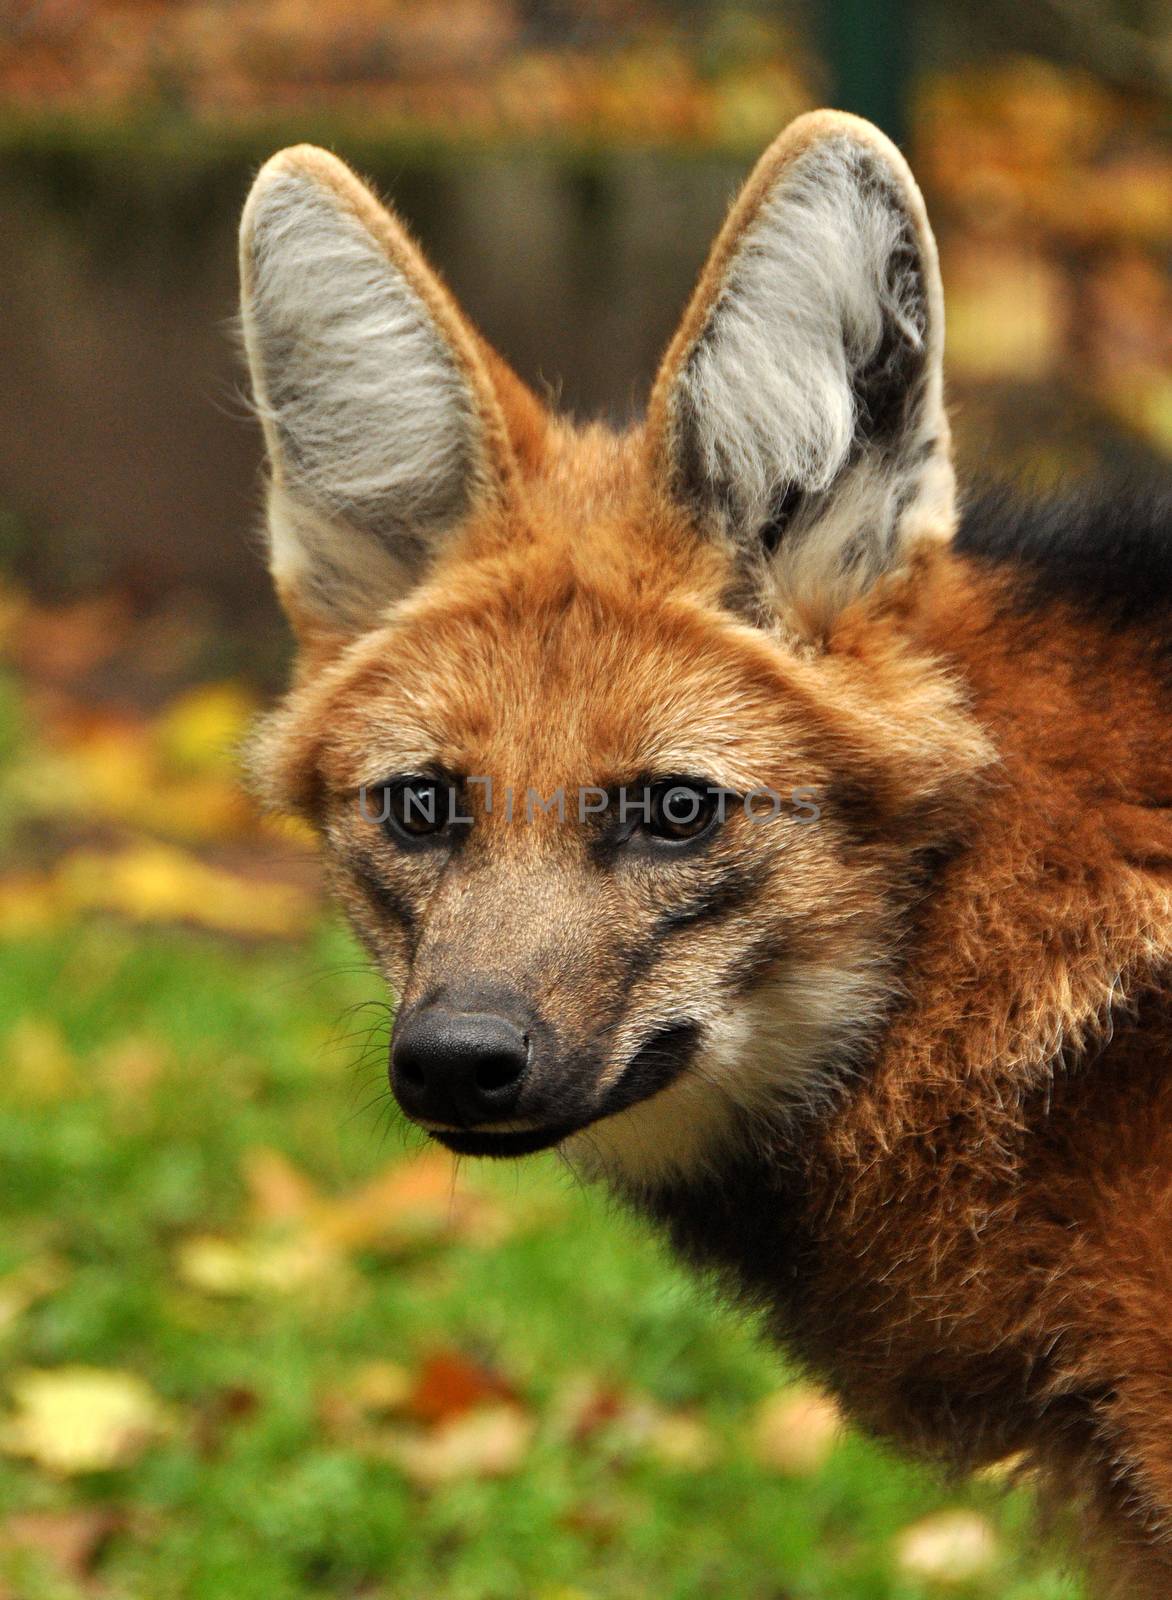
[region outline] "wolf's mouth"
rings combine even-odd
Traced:
[[[429,1135],[456,1154],[485,1157],[518,1158],[558,1145],[575,1133],[647,1099],[662,1091],[688,1068],[699,1045],[700,1029],[693,1022],[680,1022],[659,1029],[645,1041],[601,1103],[586,1116],[531,1127],[494,1129],[490,1127],[461,1129],[447,1126],[427,1128]]]
[[[512,1131],[493,1131],[489,1129],[445,1130],[430,1130],[430,1136],[456,1154],[482,1157],[515,1158],[535,1153],[558,1144],[588,1124],[582,1123],[565,1123],[546,1127]]]
[[[692,1021],[681,1021],[663,1026],[650,1035],[639,1048],[591,1121],[615,1114],[662,1091],[684,1072],[692,1062],[700,1042],[700,1027]]]

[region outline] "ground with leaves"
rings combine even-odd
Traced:
[[[320,905],[308,841],[259,821],[238,796],[232,754],[254,701],[234,683],[173,684],[155,670],[153,705],[127,692],[150,655],[153,623],[111,622],[99,603],[44,607],[10,591],[0,602],[0,848],[0,1209],[0,1600],[358,1600],[691,1600],[913,1600],[934,1595],[1069,1600],[1080,1592],[1030,1533],[1030,1493],[995,1480],[949,1489],[841,1429],[832,1407],[681,1273],[648,1235],[546,1157],[518,1167],[460,1165],[421,1144],[395,1116],[384,1086],[387,1011],[377,983]]]

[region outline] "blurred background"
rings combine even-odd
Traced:
[[[634,416],[728,202],[761,148],[799,111],[827,103],[868,115],[904,145],[925,191],[941,246],[947,300],[951,406],[963,472],[1046,484],[1095,472],[1164,473],[1172,450],[1172,17],[1166,0],[740,0],[0,0],[0,1026],[0,1600],[353,1596],[444,1600],[989,1596],[1039,1600],[1082,1592],[1025,1529],[1030,1491],[998,1480],[952,1489],[839,1430],[831,1407],[665,1261],[653,1241],[577,1190],[551,1157],[516,1172],[453,1166],[404,1133],[385,1097],[386,998],[322,903],[311,843],[292,827],[258,818],[238,790],[235,750],[257,708],[281,685],[290,653],[259,553],[260,442],[244,401],[234,328],[236,219],[256,165],[281,144],[310,138],[341,153],[396,204],[475,320],[527,379],[579,415]]]

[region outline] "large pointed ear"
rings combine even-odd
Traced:
[[[373,624],[383,609],[417,581],[441,546],[474,517],[505,501],[517,466],[488,353],[398,222],[337,158],[311,146],[282,151],[260,170],[245,208],[240,233],[242,320],[255,400],[262,421],[270,464],[268,517],[271,565],[278,591],[303,641],[351,635]]]
[[[820,112],[797,119],[763,156],[729,216],[657,379],[648,412],[648,442],[654,466],[668,490],[707,536],[728,540],[737,554],[747,606],[756,617],[780,614],[807,636],[823,632],[841,606],[899,560],[909,541],[928,530],[947,535],[955,518],[949,432],[942,399],[942,298],[936,252],[921,195],[901,154],[875,127],[844,113]]]

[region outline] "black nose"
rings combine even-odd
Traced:
[[[529,1060],[529,1038],[516,1023],[494,1012],[460,1011],[433,1004],[416,1012],[396,1027],[391,1052],[391,1082],[399,1103],[408,1114],[425,1121],[468,1127],[505,1118],[517,1103]]]

